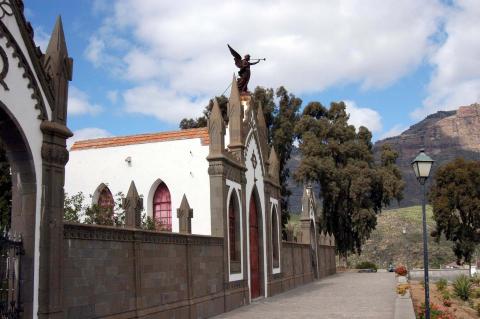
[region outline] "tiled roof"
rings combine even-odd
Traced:
[[[80,141],[76,141],[71,148],[71,151],[98,148],[103,148],[138,144],[162,142],[176,140],[200,138],[202,145],[208,145],[209,141],[208,128],[198,128],[196,129],[190,129],[175,131],[164,132],[124,136],[104,138],[93,139]]]

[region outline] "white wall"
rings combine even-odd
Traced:
[[[35,249],[34,264],[34,283],[33,314],[27,314],[35,318],[37,317],[38,305],[39,244],[40,211],[42,188],[42,167],[41,148],[43,141],[43,135],[39,127],[41,122],[38,118],[40,111],[35,108],[37,101],[31,98],[34,89],[28,89],[29,80],[22,75],[26,72],[23,69],[18,67],[19,58],[13,58],[14,47],[6,47],[7,38],[0,38],[0,45],[6,53],[9,61],[9,68],[5,81],[10,90],[6,91],[0,86],[1,100],[12,114],[21,127],[29,145],[32,153],[35,170],[37,192],[36,201]],[[16,40],[28,62],[32,71],[34,70],[24,42],[14,16],[7,15],[2,18],[2,22],[6,25],[10,32]],[[51,118],[51,111],[40,84],[39,86],[46,108],[48,118]],[[35,74],[38,83],[38,78]]]
[[[145,208],[148,215],[152,216],[152,202],[155,189],[161,179],[170,190],[172,203],[172,230],[178,233],[178,219],[176,215],[176,211],[185,192],[191,208],[193,208],[192,233],[210,235],[211,231],[210,210],[210,188],[207,157],[209,147],[201,145],[200,138],[190,139],[120,146],[116,147],[76,150],[70,152],[70,159],[66,167],[65,191],[70,195],[82,192],[87,196],[92,195],[101,183],[106,183],[113,195],[121,191],[126,195],[131,181],[135,182],[139,195],[143,195]],[[131,156],[131,166],[124,160]]]

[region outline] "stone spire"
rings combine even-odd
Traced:
[[[141,212],[143,208],[143,199],[139,196],[134,182],[132,181],[129,188],[126,198],[122,199],[122,204],[125,211],[125,219],[126,227],[135,228],[141,228]]]
[[[43,60],[44,68],[49,78],[54,98],[54,105],[52,121],[57,123],[66,124],[68,92],[68,81],[72,81],[73,60],[69,57],[65,39],[61,17],[58,16]]]
[[[225,125],[218,102],[215,97],[212,110],[210,116],[208,120],[208,125],[210,142],[209,149],[209,157],[220,155],[224,153],[225,147]]]
[[[180,208],[177,209],[177,217],[179,220],[179,232],[182,233],[191,234],[191,220],[193,217],[193,210],[190,206],[187,199],[185,194],[184,193],[181,203]]]
[[[274,147],[272,145],[268,162],[268,173],[270,177],[275,183],[280,184],[279,171],[280,170],[279,165],[279,161]]]
[[[231,88],[231,92],[228,104],[229,127],[230,143],[228,146],[231,150],[240,149],[243,147],[243,136],[242,131],[243,115],[243,107],[241,103],[239,89],[238,91],[237,82],[234,75],[233,78]]]
[[[257,128],[259,136],[259,141],[262,153],[262,157],[263,155],[266,159],[266,155],[268,151],[268,131],[262,105],[260,102],[258,104],[256,118],[257,116]],[[268,160],[267,162],[267,171],[268,169]]]

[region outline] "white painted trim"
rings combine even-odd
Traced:
[[[228,264],[229,282],[240,280],[244,280],[243,267],[243,260],[244,262],[243,253],[243,234],[242,211],[242,203],[240,195],[241,189],[241,185],[233,181],[227,179],[226,184],[229,188],[227,198],[227,213],[228,215],[231,195],[234,189],[235,190],[238,204],[239,208],[240,224],[240,254],[241,272],[233,274],[230,271],[230,244],[229,231],[226,231],[227,235],[228,251]]]
[[[277,218],[277,231],[278,251],[279,267],[275,268],[274,266],[273,268],[273,241],[272,244],[272,253],[271,257],[272,269],[272,274],[277,274],[281,272],[281,251],[280,230],[280,226],[281,220],[279,219],[278,200],[274,198],[270,197],[271,209],[271,217],[275,211]]]

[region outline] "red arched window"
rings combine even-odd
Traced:
[[[111,192],[108,187],[104,187],[101,191],[99,195],[98,201],[98,205],[102,210],[107,211],[113,211],[114,205],[114,201],[113,196]]]
[[[154,195],[153,204],[153,215],[157,226],[155,227],[159,230],[168,231],[172,231],[171,208],[171,198],[169,190],[165,183],[162,182],[157,188]]]
[[[236,191],[233,190],[230,198],[228,212],[229,238],[230,273],[241,273],[241,267],[240,260],[241,262],[240,239],[240,216],[238,200],[236,195]]]

